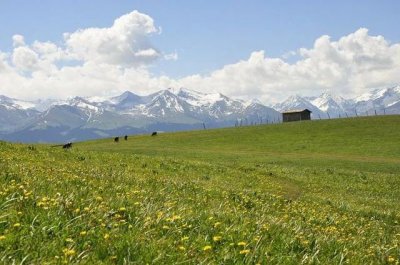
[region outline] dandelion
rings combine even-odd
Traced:
[[[127,210],[126,209],[125,207],[121,207],[120,209],[119,207],[119,211],[123,212]]]
[[[87,235],[87,232],[86,231],[82,231],[81,230],[80,235],[83,236]]]
[[[22,212],[20,211],[16,213],[19,215],[22,215]]]
[[[214,236],[213,239],[214,242],[217,242],[221,240],[223,238],[220,236]]]
[[[0,235],[0,241],[3,240],[7,239],[6,238],[6,236],[4,235]]]
[[[63,251],[65,256],[71,256],[75,255],[76,251],[73,249],[64,249]]]
[[[248,243],[241,241],[243,242],[240,242],[236,245],[241,246],[246,246],[247,244]]]
[[[107,233],[106,233],[103,238],[106,239],[107,239],[111,236]]]
[[[241,250],[239,253],[243,255],[245,255],[249,253],[251,251],[248,249],[243,249],[245,250]]]
[[[213,248],[209,245],[203,247],[203,251],[208,251],[212,249]]]

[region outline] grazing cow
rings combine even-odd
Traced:
[[[117,142],[115,143],[119,142],[119,137],[115,137],[114,140],[114,142]]]
[[[128,140],[128,136],[126,134],[124,137],[125,142],[126,141]]]
[[[63,145],[62,148],[64,149],[68,149],[72,147],[72,142],[70,142],[68,143]]]
[[[151,136],[157,136],[157,132],[156,131],[152,133]]]

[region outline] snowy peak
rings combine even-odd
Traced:
[[[281,112],[284,111],[292,110],[297,109],[308,109],[312,111],[313,112],[319,109],[308,100],[298,95],[293,95],[295,96],[291,96],[283,102],[275,105],[274,108]]]
[[[394,87],[380,89],[376,89],[370,92],[364,94],[354,99],[357,103],[361,102],[374,101],[380,101],[378,100],[384,101],[388,104],[394,103],[390,101],[394,101],[398,100],[400,93],[400,85],[398,85]]]
[[[385,113],[393,113],[391,114],[399,113],[400,105],[400,85],[398,85],[393,87],[381,89],[377,89],[370,92],[364,94],[360,96],[355,99],[355,108],[362,112],[374,112],[376,111],[380,113],[384,112]]]
[[[9,109],[18,109],[22,110],[35,109],[35,105],[34,102],[21,100],[16,99],[3,96],[0,95],[0,104]]]
[[[310,103],[317,107],[320,110],[324,112],[345,112],[345,111],[347,107],[350,103],[350,101],[343,98],[342,97],[325,92],[318,97],[314,98],[311,98]]]
[[[67,100],[67,102],[63,105],[67,105],[76,107],[81,109],[88,110],[96,112],[100,112],[100,108],[93,103],[84,98],[80,97],[74,97],[74,98]]]

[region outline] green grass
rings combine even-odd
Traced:
[[[130,136],[128,141],[114,143],[112,138],[78,143],[69,151],[42,145],[30,146],[0,142],[0,262],[7,264],[22,262],[40,264],[80,263],[93,264],[125,263],[142,264],[205,264],[315,264],[397,264],[400,256],[400,116],[387,116],[303,122],[212,130],[160,134],[156,136]]]

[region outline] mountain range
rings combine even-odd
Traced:
[[[0,139],[25,142],[56,142],[77,141],[95,138],[129,134],[146,133],[154,131],[169,131],[224,127],[242,124],[243,125],[269,120],[277,123],[281,117],[279,112],[254,100],[250,102],[232,99],[219,93],[207,94],[181,88],[180,90],[167,89],[145,96],[140,96],[128,91],[118,96],[109,98],[93,97],[86,98],[76,97],[65,100],[48,100],[26,101],[11,98],[4,96],[0,96]]]
[[[142,96],[127,91],[118,96],[105,98],[99,97],[76,97],[65,100],[53,100],[49,99],[32,101],[15,99],[0,95],[0,139],[12,141],[29,142],[60,142],[75,141],[129,134],[148,133],[154,131],[170,131],[237,126],[265,123],[274,123],[282,121],[280,112],[296,109],[311,109],[313,119],[335,118],[340,117],[362,115],[388,114],[400,114],[400,86],[374,90],[368,93],[352,99],[347,99],[327,93],[314,97],[291,96],[285,101],[270,107],[264,105],[257,100],[245,101],[231,98],[219,93],[208,94],[182,88],[178,90],[168,89],[159,91],[150,95]]]
[[[311,118],[316,119],[337,118],[344,117],[361,116],[391,114],[400,114],[400,85],[391,87],[376,89],[352,99],[348,99],[326,92],[317,97],[302,97],[298,95],[292,96],[280,103],[273,106],[273,108],[280,112],[288,110],[299,109],[308,109],[312,111]]]

